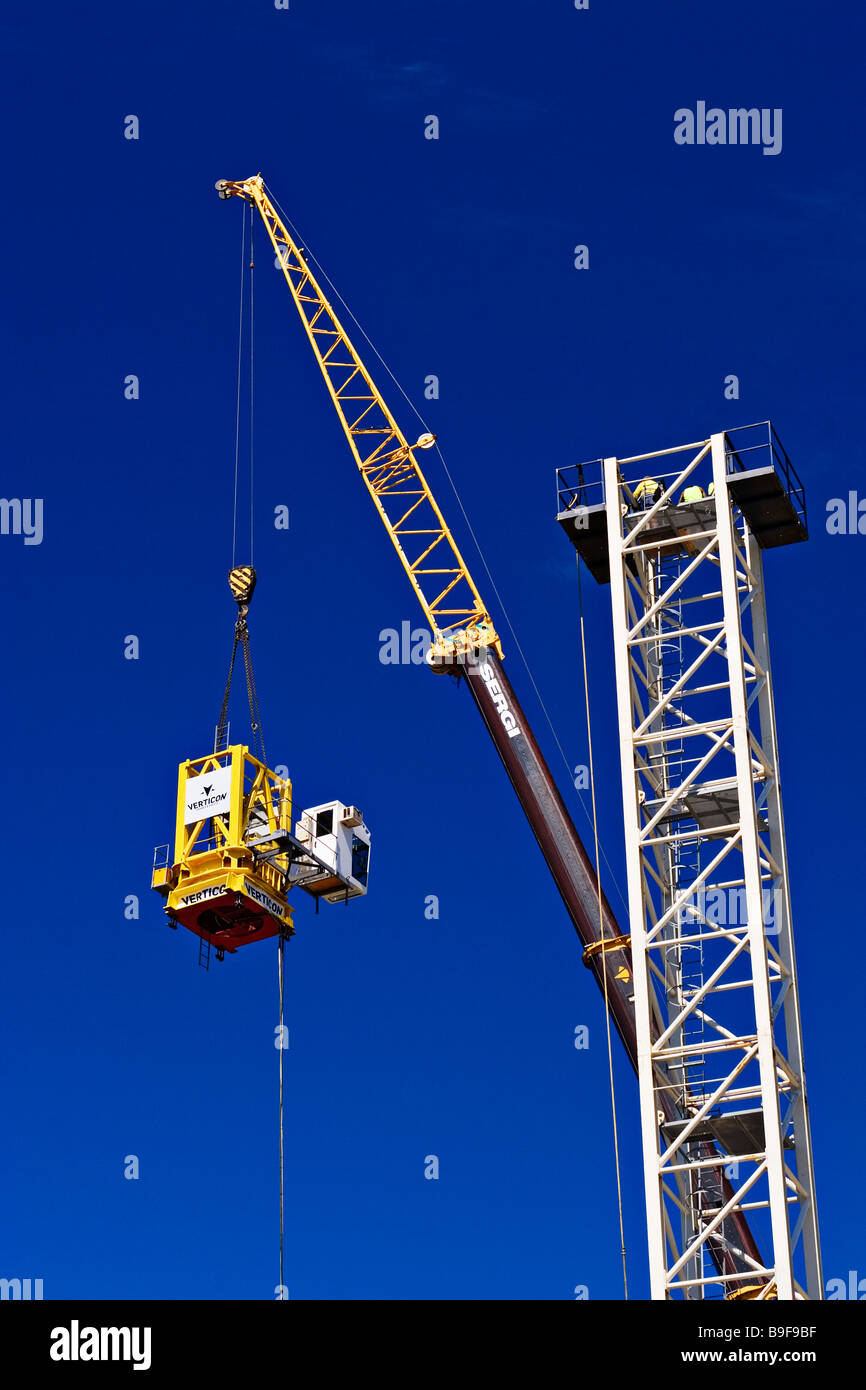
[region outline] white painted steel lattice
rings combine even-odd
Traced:
[[[764,592],[761,545],[734,499],[735,473],[745,467],[725,434],[702,442],[632,459],[605,459],[603,470],[613,621],[652,1297],[821,1298],[822,1287]],[[721,1272],[711,1258],[713,1233],[739,1212],[747,1218],[761,1254],[741,1257],[738,1269]],[[701,1172],[711,1166],[707,1142],[725,1154],[727,1183],[710,1203]],[[660,487],[638,489],[647,475]]]

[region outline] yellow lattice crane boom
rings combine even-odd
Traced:
[[[407,440],[372,379],[307,262],[267,194],[261,175],[238,182],[220,180],[216,186],[221,198],[241,197],[257,208],[264,223],[358,467],[418,597],[433,633],[430,666],[446,669],[466,650],[491,647],[501,656],[502,648],[490,617],[418,463],[415,451],[433,446],[436,436],[424,433],[413,445]]]

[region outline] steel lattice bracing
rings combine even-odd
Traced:
[[[815,1201],[760,547],[727,488],[733,452],[722,433],[696,445],[634,459],[604,461],[604,497],[610,565],[651,1284],[653,1298],[724,1296],[786,1299],[822,1296]],[[746,1256],[734,1271],[709,1266],[713,1234],[729,1216],[747,1215],[763,1257]],[[730,1189],[713,1201],[702,1183],[708,1139],[725,1151]],[[641,508],[634,487],[650,469],[661,493]],[[682,505],[683,490],[712,480],[714,494]],[[671,1098],[685,1120],[669,1121]]]
[[[303,250],[297,246],[265,190],[261,175],[240,182],[221,181],[216,185],[221,197],[240,196],[259,210],[358,467],[431,626],[434,642],[432,656],[446,662],[464,650],[489,647],[503,655],[495,628],[413,452],[434,444],[434,436],[424,436],[413,446],[404,436],[308,265]]]

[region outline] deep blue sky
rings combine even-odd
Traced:
[[[201,972],[192,935],[168,932],[149,884],[152,847],[172,834],[177,762],[208,751],[222,691],[234,613],[228,596],[240,205],[218,202],[213,181],[262,172],[440,441],[571,764],[586,761],[574,556],[554,522],[554,467],[607,453],[642,453],[771,416],[807,486],[813,537],[767,559],[777,707],[826,1278],[863,1268],[864,1188],[851,1169],[863,1142],[862,1099],[851,1092],[861,1048],[862,656],[864,538],[825,534],[826,500],[865,487],[863,441],[862,14],[849,3],[604,3],[408,3],[239,0],[181,6],[158,4],[20,7],[3,21],[5,346],[3,496],[44,498],[43,544],[2,535],[5,906],[1,1275],[44,1278],[46,1297],[271,1298],[277,1281],[276,952],[269,942]],[[356,472],[290,300],[259,235],[257,282],[257,593],[250,619],[270,761],[287,764],[304,805],[336,796],[361,805],[375,836],[369,897],[346,908],[296,904],[296,937],[287,950],[287,1281],[293,1298],[569,1298],[578,1283],[595,1299],[622,1295],[602,1011],[560,901],[466,692],[419,669],[379,663],[379,630],[422,617]],[[619,873],[622,835],[607,589],[585,588],[603,841]],[[783,108],[783,149],[677,147],[672,113],[695,103]],[[648,1291],[635,1084],[616,1054],[632,1291]],[[511,640],[508,666],[557,774],[565,774]],[[472,564],[475,553],[435,458],[429,476]],[[288,534],[269,524],[277,503],[291,507]],[[390,402],[409,433],[415,420],[394,389]],[[140,1181],[123,1179],[124,1155],[140,1156]],[[141,400],[123,400],[126,374],[140,376]],[[590,270],[573,269],[575,244],[590,246]],[[140,637],[140,661],[123,660],[125,635]],[[424,1155],[440,1157],[440,1181],[424,1180]],[[578,1023],[591,1027],[588,1053],[571,1044]],[[427,374],[440,376],[440,400],[422,399]],[[124,920],[124,898],[140,896],[141,920]],[[440,896],[440,920],[424,920],[425,895]],[[740,400],[723,399],[726,374],[739,375]],[[126,115],[140,117],[140,140],[123,139]],[[440,116],[440,140],[422,138],[429,113]],[[475,579],[500,618],[479,561]]]

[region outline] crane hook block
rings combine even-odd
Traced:
[[[230,589],[239,607],[244,607],[249,604],[256,586],[257,577],[256,572],[251,566],[238,566],[231,569],[228,576]]]
[[[216,753],[181,763],[179,770],[174,860],[171,864],[167,845],[159,848],[154,857],[152,887],[162,896],[171,927],[180,924],[218,949],[234,953],[240,946],[277,935],[292,936],[292,909],[288,905],[290,859],[281,847],[292,829],[291,784],[253,757],[246,746],[235,745]]]

